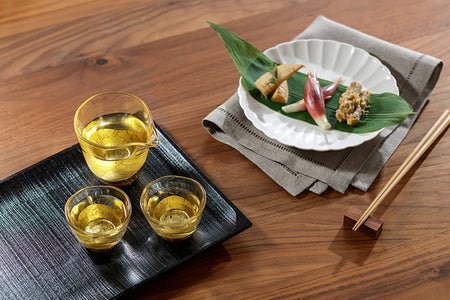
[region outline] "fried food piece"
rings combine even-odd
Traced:
[[[283,104],[287,104],[288,99],[289,95],[289,90],[288,86],[287,81],[284,81],[277,87],[272,95],[270,100],[274,102]]]
[[[370,93],[367,91],[363,91],[360,82],[351,82],[349,86],[345,92],[341,96],[339,100],[339,107],[336,113],[336,119],[342,122],[347,122],[348,125],[355,126],[358,124],[362,115],[367,112],[368,107],[369,109]]]
[[[305,65],[299,64],[283,64],[276,67],[273,72],[267,72],[265,73],[255,81],[255,85],[258,89],[265,97],[272,92],[277,88],[277,86],[282,84],[286,80]],[[278,85],[277,84],[278,81]]]

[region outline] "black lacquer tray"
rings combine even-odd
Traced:
[[[130,185],[122,188],[131,198],[133,211],[128,229],[122,240],[117,246],[107,253],[97,254],[86,249],[76,240],[65,221],[63,209],[66,201],[73,193],[86,186],[101,184],[88,169],[78,144],[73,146],[11,176],[0,182],[0,299],[98,299],[113,298],[125,294],[129,289],[150,280],[210,247],[227,239],[250,227],[251,223],[223,194],[186,155],[160,127],[156,124],[161,142],[158,147],[150,149],[148,158],[136,181]],[[165,242],[155,234],[139,209],[139,195],[147,183],[159,177],[170,174],[188,176],[197,180],[204,186],[207,193],[207,204],[198,229],[189,239],[176,243]]]

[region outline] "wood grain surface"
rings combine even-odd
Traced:
[[[134,299],[377,299],[450,299],[450,139],[447,131],[425,154],[376,211],[375,215],[384,221],[383,232],[377,241],[342,228],[343,213],[351,207],[364,210],[444,110],[449,107],[450,79],[446,64],[450,59],[450,8],[447,0],[419,1],[324,0],[272,1],[261,0],[199,1],[177,0],[170,1],[5,0],[0,3],[0,177],[4,178],[75,143],[73,116],[76,109],[88,97],[99,92],[114,90],[127,91],[139,96],[149,105],[155,119],[193,160],[253,223],[253,227],[132,291],[127,297]],[[208,20],[226,26],[262,50],[291,39],[307,27],[319,14],[379,38],[444,60],[444,68],[439,81],[412,129],[366,193],[350,188],[344,195],[330,190],[319,196],[308,192],[292,197],[237,151],[213,139],[201,125],[201,120],[236,91],[239,76],[220,39],[202,20]]]

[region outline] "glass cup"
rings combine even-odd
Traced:
[[[199,223],[206,204],[206,193],[203,187],[196,181],[190,178],[174,175],[162,177],[153,181],[146,186],[141,194],[140,205],[142,211],[151,226],[158,235],[168,241],[176,241],[186,239],[194,233]]]
[[[121,189],[111,186],[90,186],[80,190],[70,197],[66,203],[65,208],[65,214],[66,220],[72,231],[78,240],[87,248],[96,252],[103,252],[112,248],[119,243],[125,233],[131,216],[132,208],[129,197]]]
[[[131,94],[120,92],[108,92],[95,95],[86,100],[76,111],[74,119],[74,128],[84,156],[88,166],[95,176],[102,182],[109,185],[118,186],[126,185],[134,181],[146,160],[149,148],[157,146],[159,141],[150,111],[142,100]]]

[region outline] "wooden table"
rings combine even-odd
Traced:
[[[0,3],[0,178],[4,178],[77,142],[72,123],[75,110],[86,98],[98,92],[113,90],[130,91],[145,100],[157,121],[193,160],[254,224],[251,228],[131,292],[133,298],[231,299],[304,298],[450,299],[450,141],[448,132],[443,135],[398,185],[375,213],[385,222],[382,235],[375,241],[341,227],[344,211],[350,207],[365,209],[445,108],[449,107],[450,77],[446,68],[415,125],[366,193],[350,188],[344,195],[330,190],[320,196],[306,192],[296,197],[291,196],[237,151],[213,139],[201,125],[202,118],[233,94],[237,87],[239,76],[221,41],[202,20],[209,20],[226,26],[262,50],[291,39],[309,25],[319,14],[390,42],[442,59],[444,64],[450,60],[450,9],[448,1],[388,0],[329,1],[321,0],[275,1],[271,0],[193,1],[179,0],[169,1],[5,0]]]

